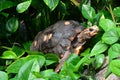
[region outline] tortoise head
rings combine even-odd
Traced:
[[[81,42],[85,41],[96,35],[98,33],[99,29],[95,24],[94,26],[87,28],[86,28],[79,34],[78,34],[77,38],[78,36],[78,41]]]
[[[86,41],[94,36],[98,33],[99,29],[97,26],[91,26],[93,27],[86,28],[77,35],[77,41],[76,41],[72,44],[75,49],[74,50],[75,53],[77,54],[81,51],[82,47],[86,42]]]
[[[84,32],[87,36],[87,34],[91,37],[95,36],[98,32],[99,30],[99,29],[95,24],[94,26],[87,28],[84,30]]]

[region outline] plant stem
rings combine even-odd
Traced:
[[[116,23],[116,25],[120,25],[120,23]]]
[[[111,5],[109,3],[109,11],[111,15],[114,22],[115,23],[116,22],[114,16]]]
[[[8,49],[8,50],[12,49],[12,48],[4,46],[0,46],[0,48]]]
[[[75,67],[75,71],[78,71],[79,67],[87,60],[89,59],[90,55],[91,54],[88,54],[80,60]]]

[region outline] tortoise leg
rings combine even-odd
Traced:
[[[75,48],[74,51],[75,54],[79,55],[81,50],[82,50],[82,46],[79,46]]]
[[[63,57],[62,59],[61,57],[61,61],[60,59],[59,63],[55,69],[55,72],[59,72],[64,63],[64,62],[69,56],[71,54],[70,51],[66,51]]]

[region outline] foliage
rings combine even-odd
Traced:
[[[106,56],[110,57],[109,58],[109,71],[117,75],[118,76],[120,76],[120,64],[119,66],[120,61],[118,58],[120,54],[120,41],[119,43],[120,35],[120,5],[114,2],[116,1],[112,0],[81,0],[79,3],[79,0],[24,0],[26,1],[20,0],[0,0],[0,53],[1,51],[0,60],[1,60],[0,67],[0,80],[55,80],[75,80],[84,78],[87,79],[91,79],[96,72],[103,64]],[[60,72],[58,73],[54,72],[54,70],[59,61],[59,57],[54,54],[45,54],[41,52],[32,52],[29,48],[33,39],[37,32],[44,29],[48,26],[54,23],[59,20],[71,20],[69,19],[75,20],[81,22],[84,27],[88,27],[93,25],[97,25],[98,26],[100,30],[97,36],[96,36],[87,43],[87,49],[84,50],[79,56],[73,53],[69,56],[69,57],[65,62]],[[85,69],[89,70],[88,74],[86,75],[83,73]]]

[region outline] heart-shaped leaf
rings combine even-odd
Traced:
[[[12,63],[11,65],[7,67],[6,71],[9,73],[18,73],[19,70],[22,66],[23,65],[27,62],[31,60],[32,59],[37,59],[38,62],[40,67],[41,68],[45,62],[45,58],[43,56],[37,55],[31,55],[24,58],[21,58]]]
[[[18,19],[15,17],[13,17],[9,19],[6,24],[6,29],[8,32],[13,33],[16,31],[17,31],[19,24]]]
[[[46,61],[46,65],[45,63],[46,66],[50,65],[59,61],[59,57],[55,54],[50,53],[45,55]]]
[[[13,51],[7,50],[9,51],[4,51],[1,57],[0,58],[5,59],[16,59],[17,57],[17,56]]]
[[[55,73],[53,69],[46,69],[48,70],[42,71],[40,73],[43,77],[44,79],[45,77],[45,80],[49,79],[52,80],[60,80],[59,77],[60,76],[56,73]]]
[[[8,80],[8,74],[2,71],[0,71],[0,80]]]
[[[111,20],[109,19],[100,19],[100,20],[99,24],[101,28],[105,31],[109,31],[111,29],[117,28],[116,27],[115,23]]]
[[[59,2],[59,0],[44,0],[45,3],[50,9],[52,11],[55,9]]]
[[[115,7],[113,10],[113,14],[118,17],[120,17],[120,7]]]
[[[16,8],[16,9],[18,13],[22,13],[26,11],[29,7],[31,3],[32,0],[27,0],[29,1],[25,1],[23,2],[18,4]]]
[[[68,63],[72,63],[70,64],[76,65],[80,60],[79,56],[77,54],[73,53],[68,57],[69,58],[65,61]]]
[[[83,4],[82,7],[82,15],[87,19],[91,21],[94,19],[96,14],[94,8],[88,5]]]
[[[78,80],[80,76],[79,74],[74,73],[74,69],[75,67],[70,63],[65,62],[62,68],[60,73],[61,79],[59,80]]]
[[[119,35],[116,29],[112,29],[104,33],[102,37],[102,41],[106,43],[111,45],[112,44],[118,41],[119,37]]]
[[[110,69],[112,72],[113,73],[120,77],[120,60],[112,60],[110,63]]]
[[[95,69],[97,69],[101,67],[103,65],[105,58],[104,54],[99,54],[101,55],[97,55],[95,58],[95,61],[94,66],[95,64]]]
[[[46,53],[45,58],[48,60],[59,61],[59,57],[55,54],[51,53],[47,54]]]
[[[91,56],[94,56],[104,52],[106,50],[107,50],[108,47],[109,46],[104,43],[101,42],[103,41],[98,41],[92,49],[91,52]]]
[[[32,74],[32,72],[39,72],[40,70],[39,64],[37,60],[35,59],[33,59],[28,61],[23,65],[22,66],[19,71],[18,74],[18,79],[21,80],[34,80],[36,78],[35,75]]]
[[[109,62],[111,62],[112,59],[117,58],[120,54],[120,44],[116,43],[117,44],[114,44],[109,48],[108,53],[109,58]]]
[[[117,27],[117,31],[120,37],[120,27]]]
[[[25,51],[21,48],[17,46],[13,46],[12,49],[13,52],[16,53],[16,54],[18,58],[22,56],[23,54],[24,56]]]

